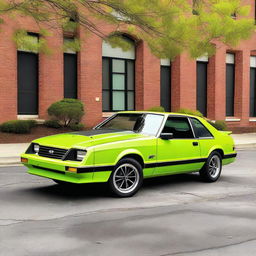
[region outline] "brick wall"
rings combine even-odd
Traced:
[[[225,67],[226,51],[234,52],[236,56],[235,101],[235,118],[241,121],[229,122],[230,127],[256,127],[256,122],[249,122],[249,62],[251,53],[255,55],[256,33],[251,39],[243,42],[237,47],[232,49],[220,44],[216,44],[217,51],[215,55],[209,59],[208,67],[207,108],[208,118],[215,120],[224,120],[226,109],[225,103],[226,77]],[[84,102],[86,114],[83,120],[87,126],[93,126],[103,119],[102,108],[102,40],[98,37],[94,35],[90,35],[81,27],[78,32],[81,42],[81,50],[78,54],[78,97]],[[21,28],[31,32],[39,32],[40,30],[37,24],[36,24],[28,18],[21,18],[14,20],[5,19],[8,26],[3,27],[1,35],[4,40],[0,40],[0,122],[17,118],[17,49],[11,37],[16,29]],[[39,54],[39,118],[46,119],[47,115],[46,111],[50,104],[62,98],[63,98],[63,54],[62,50],[63,34],[61,30],[57,28],[50,28],[52,34],[46,38],[53,52],[49,55]],[[153,106],[160,105],[160,60],[151,54],[145,42],[140,41],[136,43],[135,82],[136,93],[135,100],[137,110],[147,109]],[[182,108],[196,109],[196,61],[184,54],[175,59],[171,65],[171,106],[173,111]],[[106,34],[113,32],[114,28],[102,22],[98,25],[103,28]],[[252,4],[251,16],[254,16],[254,1],[245,1]]]

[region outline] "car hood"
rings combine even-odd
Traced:
[[[83,131],[68,133],[54,135],[40,138],[33,141],[34,142],[42,145],[55,147],[66,148],[68,149],[73,147],[84,148],[88,147],[95,146],[102,144],[117,142],[136,139],[145,137],[149,136],[129,131],[125,131],[119,130],[121,131],[105,130],[91,130],[89,131]]]

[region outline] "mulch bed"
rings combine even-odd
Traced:
[[[49,128],[42,125],[39,125],[31,129],[31,133],[27,134],[18,134],[6,133],[0,132],[0,143],[28,143],[35,139],[46,136],[57,134],[61,133],[70,132],[71,130],[67,128],[53,129],[55,128]]]

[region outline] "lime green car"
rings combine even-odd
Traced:
[[[208,182],[214,182],[220,177],[222,166],[234,162],[236,153],[233,140],[229,132],[218,131],[205,119],[194,116],[175,113],[165,113],[133,111],[118,112],[92,129],[94,130],[74,132],[50,136],[34,140],[25,153],[21,155],[21,162],[28,168],[28,173],[51,179],[60,184],[75,183],[91,183],[108,182],[111,191],[118,196],[125,197],[134,195],[140,188],[144,178],[154,177],[175,174],[194,172],[198,171],[203,179]]]

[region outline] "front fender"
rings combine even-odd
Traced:
[[[143,162],[145,162],[144,158],[140,151],[136,149],[127,149],[123,151],[117,156],[117,158],[115,162],[115,166],[120,160],[121,159],[127,155],[131,154],[135,154],[140,156],[143,160]]]

